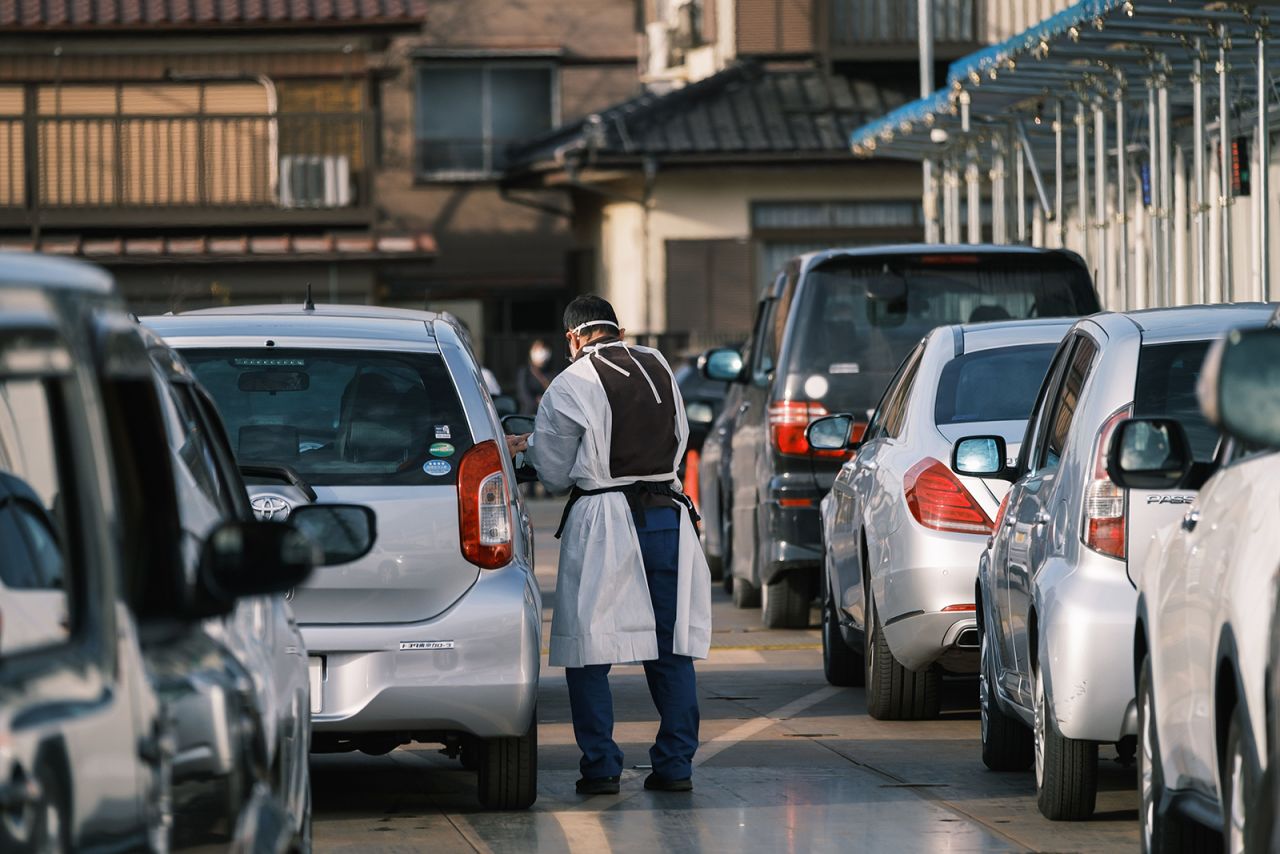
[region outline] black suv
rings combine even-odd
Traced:
[[[733,600],[739,608],[762,603],[764,624],[771,628],[807,627],[822,555],[819,505],[849,452],[813,451],[804,435],[810,421],[832,412],[854,413],[862,422],[853,428],[858,433],[902,359],[921,338],[938,325],[1024,318],[1081,316],[1101,309],[1082,258],[1068,251],[980,245],[947,246],[907,245],[832,250],[793,257],[761,296],[750,341],[742,351],[723,349],[705,353],[700,363],[707,377],[731,383],[723,414],[707,443],[718,442],[718,469],[701,484],[704,494],[717,490],[706,525],[720,528],[705,539],[711,561],[721,560],[732,577]]]

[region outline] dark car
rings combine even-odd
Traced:
[[[832,412],[855,414],[854,441],[904,356],[929,332],[938,325],[1036,317],[1070,317],[1098,312],[1100,305],[1084,262],[1072,252],[1004,246],[936,246],[908,245],[823,251],[793,258],[762,294],[751,338],[743,350],[712,350],[702,360],[706,377],[732,383],[719,424],[715,512],[705,526],[720,526],[719,536],[707,536],[710,560],[720,559],[731,574],[735,606],[762,605],[766,627],[806,627],[822,557],[819,502],[831,487],[848,451],[812,451],[804,435],[810,421]]]

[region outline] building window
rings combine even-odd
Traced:
[[[420,178],[431,179],[478,178],[493,177],[506,168],[509,146],[552,129],[557,120],[556,76],[554,67],[544,63],[488,63],[480,65],[422,65],[417,68],[416,169]]]

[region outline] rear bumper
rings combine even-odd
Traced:
[[[799,569],[816,571],[822,564],[823,555],[822,546],[820,500],[822,496],[810,483],[801,488],[792,483],[780,484],[775,482],[762,506],[764,519],[762,547],[765,559],[760,569],[762,584],[772,583],[780,573]],[[781,503],[785,501],[808,501],[804,506],[786,506]]]
[[[501,570],[482,572],[475,585],[452,608],[431,620],[406,624],[344,625],[304,625],[301,629],[310,655],[324,657],[321,709],[311,716],[314,733],[426,733],[461,732],[484,738],[521,735],[527,730],[536,701],[541,647],[541,605],[529,573],[515,564]],[[452,644],[452,648],[400,649],[403,642],[439,642]]]

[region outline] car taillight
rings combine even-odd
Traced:
[[[991,520],[965,487],[945,464],[935,458],[925,458],[908,471],[904,479],[904,491],[909,509],[916,521],[925,527],[940,531],[973,534],[990,534],[993,528]]]
[[[999,506],[997,514],[993,524],[993,530],[998,531],[1003,521],[1008,508],[1009,500],[1009,493],[1006,493]]]
[[[485,441],[474,446],[464,454],[458,465],[459,526],[461,550],[467,561],[482,568],[496,569],[509,563],[513,553],[509,490],[502,467],[501,451],[495,441]]]
[[[811,448],[805,435],[808,425],[814,420],[828,414],[828,410],[820,403],[801,401],[776,401],[769,406],[769,418],[771,441],[774,448],[778,453],[796,456],[812,456],[832,458],[848,458],[852,453],[847,450],[815,450]],[[865,429],[865,424],[855,423],[851,429],[850,443],[859,441]]]
[[[1131,405],[1126,405],[1110,415],[1101,427],[1096,437],[1093,452],[1093,472],[1084,492],[1082,531],[1082,543],[1094,551],[1107,556],[1122,558],[1126,556],[1127,536],[1126,514],[1127,492],[1108,478],[1105,465],[1108,445],[1112,434],[1119,423],[1129,417],[1132,410]]]

